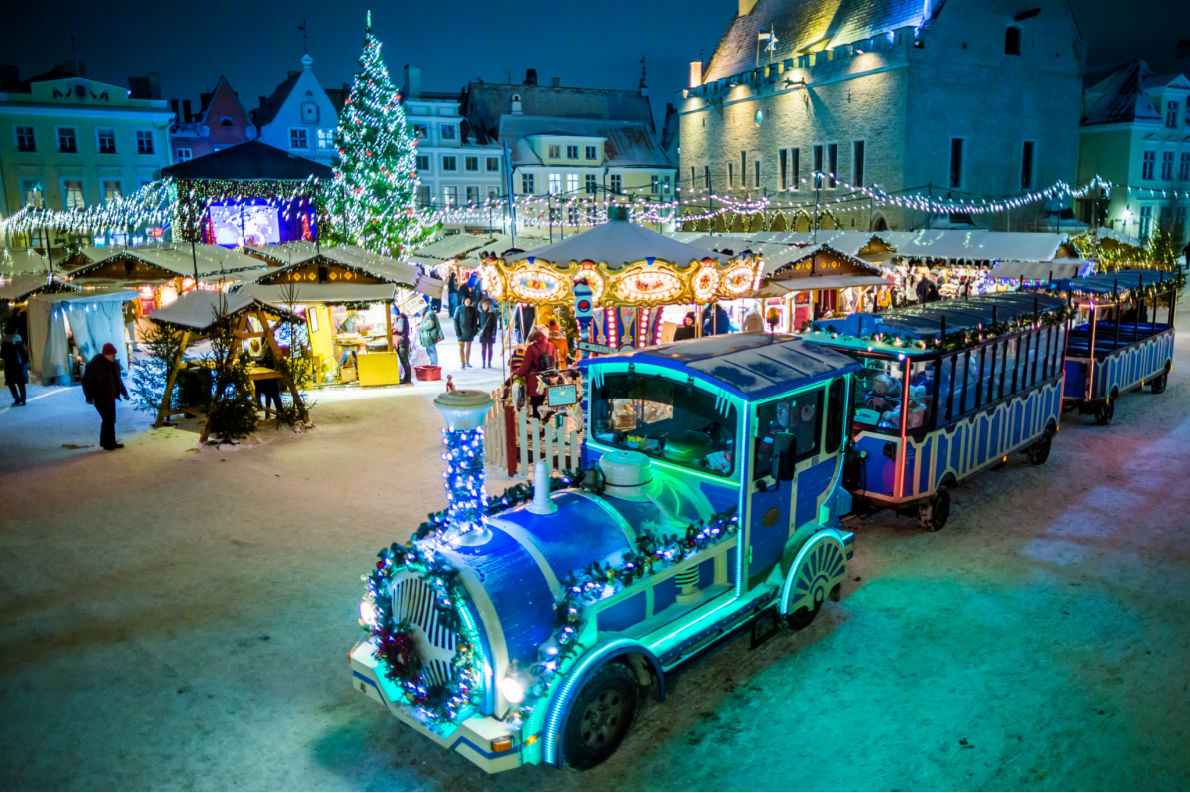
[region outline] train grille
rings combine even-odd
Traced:
[[[436,604],[437,596],[435,590],[418,577],[403,577],[394,581],[392,596],[394,619],[407,620],[413,627],[412,633],[417,651],[422,663],[422,674],[428,688],[442,687],[457,678],[456,668],[450,662],[455,655],[460,636],[448,625],[449,618]]]

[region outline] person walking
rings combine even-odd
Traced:
[[[459,305],[458,282],[456,274],[452,269],[449,273],[446,285],[447,307],[448,313],[453,317]]]
[[[14,400],[11,406],[24,406],[26,402],[26,388],[27,380],[26,369],[29,358],[20,333],[9,333],[4,336],[0,348],[0,356],[3,360],[5,380]]]
[[[400,368],[399,385],[412,385],[412,371],[410,363],[411,335],[411,329],[408,317],[400,308],[395,308],[396,316],[393,323],[393,335]]]
[[[537,324],[530,332],[523,359],[517,368],[513,370],[514,374],[525,378],[526,392],[529,402],[531,415],[540,418],[539,409],[545,400],[548,386],[544,381],[543,374],[556,368],[555,347],[549,342],[547,329]]]
[[[491,368],[494,344],[498,326],[498,315],[489,299],[485,298],[481,303],[478,319],[478,334],[481,347],[481,360],[482,368]]]
[[[460,350],[461,368],[472,368],[469,363],[470,348],[473,340],[478,330],[478,315],[470,297],[464,297],[461,305],[456,309],[453,319]]]
[[[438,366],[438,356],[436,348],[436,344],[445,338],[437,314],[432,308],[423,315],[419,328],[419,341],[428,354],[431,365]]]
[[[115,402],[120,398],[128,399],[128,393],[121,378],[121,369],[116,357],[116,347],[110,343],[105,343],[100,354],[93,357],[87,365],[83,375],[82,384],[87,403],[94,405],[101,418],[100,446],[108,451],[123,448],[123,444],[116,441],[114,428],[116,415]]]

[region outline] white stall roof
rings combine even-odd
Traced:
[[[289,312],[277,306],[241,293],[230,293],[219,291],[197,290],[183,295],[171,304],[153,311],[149,318],[155,322],[200,330],[204,330],[213,324],[219,315],[234,315],[253,308],[259,308],[273,315],[288,316]]]
[[[300,283],[294,284],[271,284],[249,283],[238,288],[234,294],[256,298],[268,303],[285,304],[290,302],[302,304],[321,303],[377,302],[392,302],[394,290],[391,284]]]
[[[15,301],[19,301],[47,286],[49,282],[48,276],[44,274],[22,274],[15,276],[0,286],[0,299]],[[69,290],[75,290],[79,288],[64,281],[57,281],[58,287],[64,287]]]

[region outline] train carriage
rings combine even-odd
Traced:
[[[1077,408],[1081,414],[1091,414],[1098,424],[1109,424],[1114,414],[1115,402],[1121,393],[1148,385],[1155,394],[1163,393],[1172,364],[1177,293],[1182,280],[1160,270],[1127,270],[1074,279],[1048,281],[1044,287],[1048,292],[1069,298],[1077,314],[1067,342],[1063,408]]]
[[[354,687],[444,748],[454,749],[490,772],[533,763],[590,767],[614,752],[632,720],[638,697],[648,690],[663,698],[668,673],[744,624],[805,626],[844,581],[854,538],[838,522],[851,506],[841,482],[857,362],[844,355],[789,336],[754,333],[717,336],[583,361],[587,423],[582,480],[550,479],[539,462],[532,502],[517,488],[493,499],[482,512],[482,428],[475,429],[491,400],[475,391],[444,395],[435,400],[449,420],[444,439],[451,507],[425,524],[410,543],[383,549],[359,610],[366,633],[349,654]]]
[[[845,318],[817,321],[806,337],[810,342],[853,355],[864,367],[858,378],[852,434],[856,452],[845,481],[860,507],[915,512],[923,529],[939,530],[950,514],[950,489],[980,471],[1004,461],[1009,453],[1024,452],[1037,464],[1045,461],[1059,421],[1067,324],[1066,301],[1048,294],[1000,293],[930,303],[878,315],[854,314]]]

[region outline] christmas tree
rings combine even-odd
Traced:
[[[369,11],[360,66],[341,115],[335,141],[334,183],[328,202],[331,217],[332,233],[342,241],[385,256],[400,257],[430,238],[436,232],[436,224],[430,224],[415,205],[415,194],[418,183],[414,139],[409,130],[399,96],[381,57],[381,44],[372,32]]]

